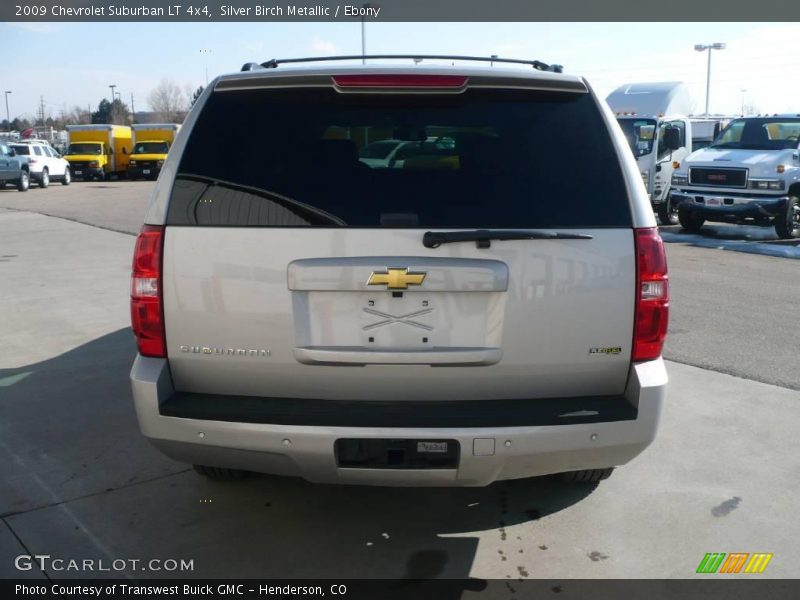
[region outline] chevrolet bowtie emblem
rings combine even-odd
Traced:
[[[407,268],[389,268],[383,272],[372,272],[366,285],[386,285],[388,289],[407,289],[409,285],[421,285],[427,274],[423,272],[409,272]]]

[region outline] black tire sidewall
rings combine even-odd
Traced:
[[[793,222],[793,216],[795,213],[795,207],[800,206],[800,198],[793,195],[787,200],[784,212],[776,217],[775,226],[776,232],[781,239],[795,239],[800,238],[800,224]]]

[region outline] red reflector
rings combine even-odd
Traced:
[[[164,228],[160,226],[144,225],[141,230],[136,242],[132,268],[131,297],[131,317],[132,329],[137,342],[139,353],[144,356],[159,357],[166,357],[166,350],[161,287],[161,266]]]
[[[632,358],[633,361],[654,360],[661,355],[668,328],[669,296],[667,263],[664,245],[656,228],[634,229],[637,267],[636,304]]]
[[[465,87],[469,77],[456,75],[393,74],[357,74],[355,75],[338,75],[332,77],[334,84],[340,87],[389,88],[456,88]]]

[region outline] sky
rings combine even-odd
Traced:
[[[727,49],[712,52],[710,113],[737,114],[744,103],[759,112],[800,112],[800,23],[366,23],[367,53],[460,54],[535,59],[564,65],[566,72],[583,75],[602,97],[624,83],[655,81],[685,81],[691,90],[697,114],[704,112],[707,54],[694,51],[695,43],[726,42]],[[129,107],[132,93],[136,111],[149,110],[148,95],[161,80],[171,80],[183,88],[195,89],[218,74],[238,70],[244,62],[262,62],[270,58],[361,53],[361,22],[344,23],[0,23],[0,91],[12,90],[8,96],[10,115],[34,118],[43,97],[46,115],[54,116],[77,105],[94,110],[101,99],[110,97],[109,85],[114,83]],[[0,118],[5,118],[5,106],[0,103]]]

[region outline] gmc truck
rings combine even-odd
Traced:
[[[482,486],[498,480],[557,474],[570,481],[597,482],[641,453],[655,438],[668,379],[661,353],[668,324],[668,276],[664,249],[638,168],[612,113],[584,79],[542,62],[481,57],[469,59],[496,66],[464,65],[464,57],[445,57],[447,65],[415,64],[443,57],[401,56],[399,65],[314,64],[297,70],[291,63],[338,58],[274,60],[216,78],[194,105],[165,161],[135,247],[131,287],[131,319],[138,350],[130,375],[140,430],[160,451],[210,477],[235,478],[249,471],[298,476],[314,482],[417,486]],[[421,143],[433,136],[445,139],[434,160],[408,160],[400,167],[359,161],[364,144],[386,140]],[[236,160],[220,160],[219,148],[241,148]]]
[[[693,153],[683,161],[672,177],[672,202],[677,206],[681,226],[688,231],[699,231],[706,221],[773,226],[778,236],[787,239],[800,237],[800,114],[740,118],[732,120],[709,147]]]

